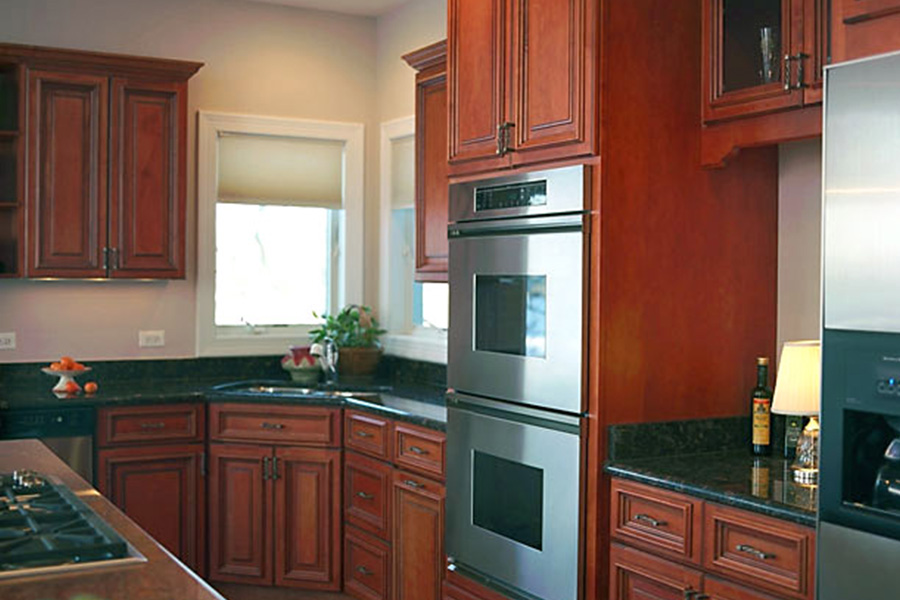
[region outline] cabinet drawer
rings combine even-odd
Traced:
[[[392,469],[390,465],[352,452],[346,452],[344,470],[344,517],[346,521],[384,540],[390,540],[390,508]]]
[[[433,477],[444,479],[445,444],[446,437],[443,433],[402,423],[396,423],[394,429],[394,461],[398,466]]]
[[[346,410],[344,420],[344,447],[385,460],[390,460],[391,422],[383,418],[351,410]]]
[[[611,488],[612,494],[610,531],[615,539],[658,551],[699,564],[701,536],[699,532],[699,521],[702,502],[680,494],[614,478]]]
[[[140,443],[203,442],[205,433],[202,404],[178,404],[174,405],[161,405],[103,408],[98,411],[97,442],[98,447]]]
[[[813,589],[812,580],[814,569],[814,534],[812,530],[795,524],[713,504],[706,504],[704,512],[704,535],[705,539],[704,566],[711,571],[750,583],[755,587],[802,598],[812,598]]]
[[[340,410],[320,407],[253,404],[212,404],[210,408],[210,439],[218,441],[224,441],[296,444],[319,446],[338,446],[340,442]]]
[[[386,544],[350,527],[345,530],[344,547],[344,591],[348,594],[363,600],[384,600],[390,597],[388,593],[390,560],[390,548]]]

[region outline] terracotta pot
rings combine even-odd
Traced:
[[[381,348],[367,347],[345,347],[339,349],[338,370],[341,375],[350,376],[362,376],[373,375],[377,368],[382,352]]]

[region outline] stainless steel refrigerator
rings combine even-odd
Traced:
[[[900,53],[830,66],[826,70],[824,149],[822,393],[820,451],[819,521],[817,539],[817,599],[822,600],[883,600],[900,597],[896,574],[900,563]]]

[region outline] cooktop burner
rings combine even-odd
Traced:
[[[0,578],[6,572],[50,566],[111,560],[129,556],[129,547],[125,541],[64,485],[32,471],[17,471],[11,474],[0,474]]]

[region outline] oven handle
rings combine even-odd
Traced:
[[[581,420],[585,415],[562,413],[556,411],[535,409],[506,402],[497,401],[461,393],[451,389],[447,393],[447,410],[461,410],[483,415],[556,430],[577,435],[581,434]]]
[[[494,219],[478,221],[467,221],[454,223],[448,226],[448,237],[452,239],[466,237],[508,235],[519,235],[535,233],[578,232],[584,231],[587,212],[579,211],[548,216],[530,217],[519,217],[503,219]]]

